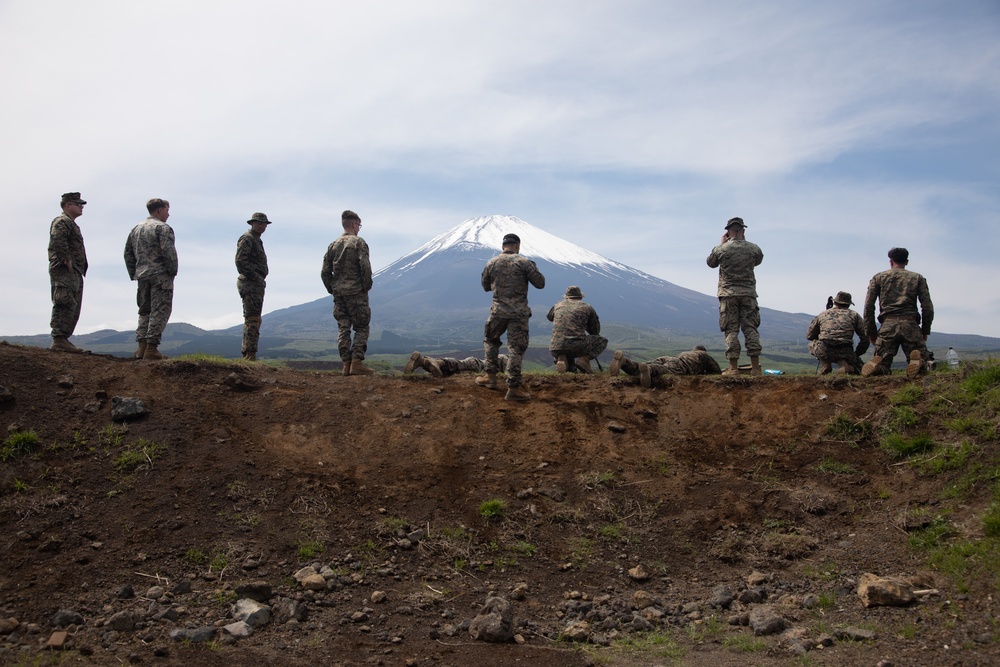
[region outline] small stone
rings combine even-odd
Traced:
[[[56,628],[64,628],[70,625],[82,626],[84,622],[83,616],[77,612],[65,609],[61,609],[53,615],[50,621],[51,625]]]
[[[519,582],[513,588],[510,595],[512,599],[521,601],[525,598],[529,588],[527,582]]]
[[[768,583],[770,579],[768,575],[765,574],[758,571],[753,571],[747,578],[747,585],[751,587],[759,586],[765,583]]]
[[[611,422],[607,424],[608,430],[614,433],[624,433],[626,430],[626,426],[620,423],[616,422]]]
[[[120,632],[133,630],[137,621],[134,613],[129,610],[123,610],[109,617],[104,625],[111,630]]]
[[[582,643],[587,642],[591,635],[591,626],[587,621],[581,620],[570,622],[563,630],[561,635],[568,640]]]
[[[233,610],[233,618],[237,621],[243,621],[253,628],[258,628],[267,624],[271,618],[271,612],[270,608],[254,600],[247,598],[241,598],[235,604]]]
[[[239,639],[248,637],[252,635],[254,631],[253,627],[244,621],[236,621],[238,622],[231,623],[222,627],[223,632],[231,636]]]
[[[151,586],[146,592],[144,597],[155,600],[163,597],[165,591],[162,586]]]
[[[755,635],[759,636],[775,634],[785,629],[786,625],[785,619],[779,614],[769,605],[765,605],[756,608],[751,611],[749,617],[749,625],[753,630]]]
[[[732,593],[726,585],[719,585],[713,589],[711,597],[709,601],[709,605],[716,608],[728,609],[734,598]]]
[[[47,648],[55,650],[62,650],[66,645],[68,638],[68,632],[60,630],[52,633],[46,644]]]
[[[646,591],[638,590],[633,595],[633,604],[639,609],[644,609],[655,604],[655,597]]]
[[[189,641],[193,643],[199,643],[213,640],[218,629],[213,626],[204,626],[197,628],[176,629],[170,632],[170,637],[177,641]]]
[[[513,611],[509,603],[506,599],[498,597],[489,597],[479,613],[470,623],[468,631],[473,639],[494,643],[511,641],[513,637]]]
[[[320,574],[317,572],[308,576],[300,582],[304,589],[314,591],[321,591],[326,590],[327,586],[326,579]]]
[[[877,639],[877,634],[875,631],[859,628],[849,627],[835,630],[833,635],[839,640],[862,641],[871,641]]]
[[[882,578],[870,573],[866,573],[861,576],[857,592],[865,607],[880,606],[905,606],[914,602],[916,598],[911,587],[905,583],[894,579]]]
[[[134,397],[123,397],[117,396],[112,398],[112,419],[115,421],[125,421],[137,419],[148,414],[148,410],[145,404],[141,399]]]
[[[381,603],[386,601],[387,595],[385,591],[375,591],[370,595],[371,602],[376,604]]]
[[[636,581],[644,581],[649,579],[649,575],[641,565],[638,565],[628,570],[629,577]]]

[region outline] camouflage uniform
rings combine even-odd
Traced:
[[[474,357],[468,357],[461,360],[454,358],[446,357],[438,359],[441,372],[443,377],[447,377],[462,372],[481,372],[485,369],[485,365],[484,361]],[[499,372],[506,372],[508,359],[507,355],[499,354],[498,359]]]
[[[927,282],[919,273],[896,267],[876,274],[869,283],[864,310],[864,322],[868,338],[876,338],[873,355],[882,358],[878,374],[890,374],[892,360],[901,345],[907,358],[912,350],[919,350],[924,362],[930,359],[926,344],[926,338],[930,334],[934,313]],[[879,300],[880,312],[877,320],[882,326],[876,329],[875,300]],[[920,305],[919,313],[917,307],[918,300]]]
[[[130,233],[124,249],[124,259],[131,280],[137,281],[138,326],[136,332],[136,340],[154,346],[158,346],[172,310],[174,279],[178,271],[178,261],[176,252],[174,231],[167,223],[150,216],[146,220],[136,225]]]
[[[714,248],[706,260],[710,268],[719,268],[718,296],[720,303],[720,330],[725,333],[727,359],[739,359],[740,353],[739,331],[743,331],[747,353],[752,357],[760,356],[761,346],[758,330],[760,323],[760,312],[758,306],[754,268],[762,262],[763,253],[756,244],[741,239],[729,241]]]
[[[554,305],[547,314],[547,319],[553,322],[553,328],[549,350],[556,359],[562,354],[569,358],[584,357],[595,358],[606,349],[608,339],[598,335],[601,329],[599,318],[593,307],[576,298],[567,298]]]
[[[860,373],[862,363],[858,356],[868,350],[869,344],[861,315],[848,307],[840,308],[835,306],[826,310],[815,317],[808,326],[806,336],[809,341],[809,349],[811,354],[821,360],[832,363],[843,362],[851,366],[854,374]],[[856,349],[853,342],[856,333],[860,340]]]
[[[244,326],[243,331],[242,352],[244,356],[257,354],[262,310],[268,270],[267,259],[262,240],[260,235],[251,230],[241,236],[238,241],[235,262],[239,275],[237,282],[237,288],[243,304]]]
[[[480,281],[485,292],[493,291],[493,299],[490,314],[484,329],[485,370],[489,373],[496,373],[499,369],[498,353],[501,342],[500,337],[506,330],[508,348],[507,385],[512,388],[522,384],[521,367],[522,357],[529,344],[528,324],[531,314],[527,296],[529,283],[538,289],[544,289],[545,279],[533,261],[512,251],[505,251],[489,261],[483,271]]]
[[[706,350],[691,350],[680,353],[677,357],[667,356],[659,357],[649,362],[650,374],[654,378],[663,375],[704,375],[721,374],[722,371],[718,363]],[[620,367],[623,372],[633,376],[638,376],[640,371],[638,363],[628,359],[623,359]]]
[[[52,337],[68,337],[72,335],[79,319],[81,310],[84,278],[88,268],[88,263],[82,233],[76,222],[64,213],[55,218],[51,223],[48,253],[52,308],[50,325]],[[65,265],[66,260],[72,260],[72,271]]]
[[[360,236],[344,233],[330,244],[324,257],[321,277],[328,292],[333,295],[334,304],[333,315],[338,325],[338,348],[341,359],[346,362],[353,359],[365,360],[371,315],[367,293],[372,289],[372,275],[368,245]],[[354,332],[353,345],[351,337],[352,327]]]

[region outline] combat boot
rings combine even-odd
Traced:
[[[816,375],[823,375],[828,374],[832,372],[832,363],[828,360],[821,360],[821,364],[819,369]]]
[[[138,346],[133,356],[134,359],[143,359],[147,346],[147,342],[144,340],[138,342]]]
[[[722,372],[722,376],[736,376],[740,375],[740,371],[738,365],[738,359],[729,359],[729,367]]]
[[[247,352],[243,354],[243,360],[248,361],[253,361],[253,362],[257,361],[256,353],[254,352]]]
[[[342,375],[347,376],[351,375],[351,370],[352,362],[351,358],[343,361],[343,368]]]
[[[73,353],[80,353],[83,351],[68,341],[67,337],[63,336],[54,336],[49,349],[55,351],[59,351]]]
[[[619,376],[625,356],[623,351],[616,351],[613,356],[611,364],[609,366],[609,375],[613,377]]]
[[[418,367],[424,367],[424,359],[418,351],[414,351],[404,367],[404,373],[408,374],[413,372]]]
[[[359,375],[373,375],[375,371],[365,366],[362,359],[352,359],[350,367],[350,376]]]
[[[760,368],[759,356],[751,356],[751,365],[750,376],[762,376],[763,374],[761,367]]]
[[[562,354],[557,356],[556,366],[557,372],[563,373],[569,371],[567,356]]]
[[[522,385],[509,387],[508,388],[504,400],[520,402],[529,401],[531,397],[530,392]]]
[[[882,357],[879,355],[875,355],[861,368],[861,377],[869,377],[874,375],[881,374],[880,370],[882,361]]]
[[[493,372],[487,372],[475,378],[475,383],[479,386],[494,390],[498,388],[497,381],[497,373]]]
[[[588,374],[593,374],[593,370],[590,363],[592,358],[588,356],[582,356],[577,358],[575,364],[577,369],[581,372]]]
[[[652,387],[652,380],[649,363],[639,363],[639,369],[640,383],[642,387],[648,389]]]
[[[909,361],[906,368],[906,375],[908,379],[916,379],[921,373],[924,367],[924,363],[922,359],[921,352],[918,350],[911,350],[909,357]]]
[[[837,374],[846,374],[853,375],[858,373],[857,369],[851,364],[845,361],[838,362],[838,367]]]
[[[158,351],[158,345],[147,343],[147,345],[143,355],[143,360],[165,360],[169,358]]]
[[[435,378],[443,378],[444,376],[441,365],[442,363],[440,359],[423,358],[423,368]]]

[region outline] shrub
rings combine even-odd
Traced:
[[[503,518],[507,510],[507,503],[501,499],[492,499],[483,502],[478,509],[479,515],[488,521],[495,521]]]
[[[0,460],[5,462],[13,458],[28,454],[37,449],[39,444],[39,436],[32,430],[19,430],[13,432],[5,439],[0,447]]]

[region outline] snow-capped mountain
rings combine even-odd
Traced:
[[[513,216],[494,215],[467,220],[375,273],[370,298],[374,326],[401,336],[466,341],[480,337],[492,297],[481,289],[480,276],[486,262],[501,251],[502,236],[511,232],[521,238],[521,254],[535,261],[547,281],[544,290],[529,289],[529,303],[533,312],[531,327],[533,337],[551,331],[545,315],[571,285],[579,285],[605,324],[622,324],[649,327],[686,336],[696,335],[708,341],[719,339],[717,298],[681,287],[605,257],[567,241]],[[287,324],[296,329],[316,327],[330,329],[330,298],[265,316],[269,328]],[[765,310],[762,334],[771,339],[800,340],[810,317]]]

